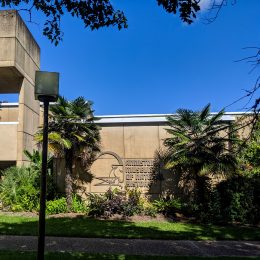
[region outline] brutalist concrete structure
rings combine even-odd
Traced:
[[[26,162],[26,158],[23,153],[24,149],[32,151],[34,145],[33,137],[39,125],[39,119],[40,107],[39,102],[34,99],[35,71],[40,69],[40,48],[20,16],[16,11],[0,11],[0,93],[19,93],[19,102],[18,111],[11,108],[1,112],[1,121],[6,123],[1,123],[0,128],[1,132],[0,139],[0,156],[2,162],[9,161],[15,161],[18,166]]]

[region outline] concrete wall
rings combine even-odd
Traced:
[[[0,121],[0,161],[16,161],[17,157],[17,135],[18,123],[11,123],[9,122],[5,123],[1,123]]]
[[[135,187],[140,189],[145,193],[159,193],[160,189],[159,183],[153,187],[153,190],[150,190],[150,184],[152,177],[153,163],[155,152],[162,147],[162,141],[166,136],[165,123],[161,122],[146,123],[140,122],[131,123],[104,124],[102,125],[101,136],[101,145],[103,154],[95,161],[91,169],[94,179],[88,186],[88,192],[105,192],[110,185],[113,188],[130,188]]]
[[[0,122],[18,122],[19,111],[16,105],[9,105],[11,106],[7,106],[1,109],[1,105],[0,108]]]
[[[169,190],[173,190],[182,194],[186,191],[188,192],[193,183],[187,183],[179,176],[175,176],[163,171],[164,181],[154,181],[153,176],[154,156],[157,150],[163,148],[163,141],[168,135],[165,128],[167,128],[165,115],[138,115],[126,116],[102,116],[97,122],[101,127],[101,153],[98,158],[93,164],[90,173],[86,172],[77,165],[74,167],[74,175],[79,193],[83,196],[89,192],[100,193],[105,192],[109,187],[114,188],[123,189],[135,187],[140,189],[144,193],[148,193],[154,197]],[[56,176],[56,180],[61,190],[64,190],[64,184],[65,168],[64,160],[56,160],[55,168]],[[9,108],[7,104],[2,109],[1,113],[6,119],[10,115],[9,119],[13,118],[16,114],[14,106]],[[231,121],[240,120],[241,115],[226,114],[222,119],[226,121]],[[0,123],[0,136],[7,136],[10,132],[6,129],[4,134]],[[15,130],[10,131],[13,141],[11,146],[15,147]],[[9,145],[5,138],[1,138],[0,144],[4,143],[5,146]],[[243,131],[243,137],[250,132],[248,128]],[[0,161],[1,155],[7,150],[3,149],[0,152]],[[15,148],[10,154],[14,157]],[[26,125],[33,124],[33,120]]]
[[[39,102],[34,99],[35,70],[39,70],[40,64],[40,49],[33,37],[18,13],[12,10],[10,11],[0,11],[0,93],[19,93],[19,110],[15,112],[12,108],[0,112],[1,121],[18,121],[17,134],[16,133],[17,143],[16,152],[17,150],[16,161],[19,166],[27,161],[23,153],[23,150],[26,149],[31,151],[35,145],[33,139],[33,137],[39,125],[39,117],[40,109]],[[2,157],[0,153],[0,162]]]

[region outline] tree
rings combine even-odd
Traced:
[[[222,110],[218,113],[210,116],[210,104],[209,104],[199,112],[185,109],[177,109],[177,116],[168,116],[167,118],[170,128],[166,129],[170,137],[164,140],[164,144],[167,149],[165,161],[166,168],[187,173],[188,178],[194,179],[197,187],[197,198],[199,202],[203,202],[205,182],[204,176],[208,176],[210,174],[228,174],[236,172],[238,166],[234,151],[235,146],[231,144],[237,143],[237,139],[235,135],[230,133],[231,124],[222,121],[221,119],[224,114],[224,110]]]
[[[88,27],[92,30],[98,29],[102,27],[117,26],[119,30],[123,28],[127,28],[127,19],[125,16],[123,11],[119,10],[115,10],[110,0],[62,0],[48,1],[34,0],[30,1],[26,0],[0,0],[2,7],[14,8],[20,11],[26,11],[29,13],[30,21],[32,21],[32,13],[34,9],[43,13],[46,18],[44,25],[43,34],[47,36],[56,46],[62,39],[63,34],[60,25],[62,16],[67,13],[82,20],[85,27]],[[175,14],[179,12],[181,19],[188,24],[192,23],[193,19],[196,18],[196,13],[200,10],[199,1],[197,0],[156,0],[159,6],[161,6],[169,13]]]
[[[27,150],[24,150],[24,153],[29,160],[30,162],[30,167],[34,170],[40,174],[42,165],[42,154],[37,150],[33,150],[33,152],[32,153]],[[47,160],[47,167],[49,175],[51,174],[53,166],[53,157],[49,156]]]
[[[260,122],[258,121],[252,133],[252,139],[247,142],[246,143],[241,152],[239,158],[240,158],[240,162],[242,165],[241,169],[242,175],[259,175],[260,177]]]
[[[99,127],[94,123],[95,118],[93,114],[92,106],[92,102],[85,100],[82,96],[70,102],[60,96],[57,103],[51,106],[49,118],[50,118],[48,133],[49,145],[49,149],[57,156],[65,158],[65,188],[67,204],[70,210],[72,202],[73,182],[72,174],[76,161],[79,159],[87,171],[95,158],[96,153],[100,152],[99,146],[100,140]],[[36,137],[37,141],[42,141],[42,134],[41,131]]]

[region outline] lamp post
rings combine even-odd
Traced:
[[[42,156],[41,180],[40,183],[40,200],[39,223],[38,246],[37,259],[40,260],[44,259],[45,235],[45,219],[46,197],[46,184],[47,164],[48,142],[48,116],[49,102],[53,102],[57,100],[58,96],[59,82],[59,73],[54,72],[36,71],[35,78],[35,99],[43,102],[44,106],[44,114],[43,133]]]

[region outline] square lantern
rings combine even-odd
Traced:
[[[36,70],[35,79],[35,99],[41,101],[47,100],[52,102],[57,100],[59,92],[59,73],[55,72],[37,71]]]

